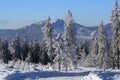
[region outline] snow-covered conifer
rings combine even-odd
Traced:
[[[86,58],[89,53],[88,51],[89,49],[87,40],[85,38],[81,40],[79,47],[79,51],[80,57],[79,63],[81,66],[85,65],[83,64],[86,59]]]
[[[51,18],[49,17],[44,27],[44,38],[46,42],[47,45],[46,45],[48,52],[47,51],[50,61],[51,65],[52,65],[54,57],[53,50],[53,46],[52,48],[53,44],[53,39],[52,41],[53,37],[53,29],[51,21]]]
[[[113,56],[116,62],[117,67],[119,70],[120,66],[120,62],[119,64],[120,60],[120,20],[119,16],[120,14],[120,10],[118,4],[118,0],[115,0],[114,8],[112,12],[111,20],[112,22],[112,30],[113,34],[112,39],[112,46]],[[113,63],[114,65],[114,62]]]
[[[47,65],[49,61],[49,57],[48,56],[46,47],[44,43],[42,44],[40,44],[40,61],[43,65]]]
[[[22,60],[21,59],[21,45],[19,39],[18,35],[17,37],[16,35],[15,40],[14,38],[11,45],[12,49],[12,53],[13,59],[17,60],[18,59]]]
[[[57,63],[59,71],[61,70],[62,63],[64,62],[63,59],[64,58],[66,57],[64,57],[65,53],[63,56],[63,44],[62,39],[60,34],[58,34],[57,38],[56,36],[56,41],[53,46],[55,49],[55,56],[56,54],[54,61],[56,63]]]
[[[40,47],[38,42],[36,38],[31,46],[31,54],[30,54],[32,59],[31,62],[34,63],[39,63],[40,59],[39,61],[40,55]]]
[[[98,61],[97,57],[98,53],[98,40],[96,36],[95,37],[95,33],[94,32],[92,39],[91,40],[89,52],[90,50],[90,52],[87,56],[85,61],[83,65],[87,67],[97,67]]]
[[[101,23],[98,30],[98,67],[101,68],[106,68],[104,69],[108,68],[107,61],[109,60],[108,56],[109,52],[108,54],[108,49],[107,36],[106,32],[104,28],[103,22],[101,22]]]
[[[76,64],[77,54],[77,48],[78,48],[76,44],[76,30],[74,26],[74,23],[72,13],[68,10],[67,16],[65,18],[64,31],[63,38],[65,46],[65,54],[66,54],[70,64],[68,64],[72,67],[74,67],[74,64]]]
[[[23,38],[22,51],[21,56],[23,61],[25,61],[28,55],[29,49],[29,47],[26,36]]]
[[[34,52],[33,47],[33,41],[31,40],[29,45],[29,49],[28,56],[26,59],[26,62],[31,63],[33,61],[33,57],[32,56]]]
[[[4,63],[9,63],[7,62],[11,59],[11,55],[10,52],[8,48],[9,48],[9,44],[8,44],[7,40],[4,40],[2,43],[2,61],[3,59]]]

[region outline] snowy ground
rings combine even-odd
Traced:
[[[0,80],[120,80],[120,71],[114,70],[108,70],[105,72],[104,72],[101,70],[90,68],[84,68],[80,67],[74,70],[70,70],[66,73],[64,69],[60,72],[57,71],[59,70],[51,68],[47,66],[36,65],[24,63],[18,62],[15,64],[11,64],[14,65],[13,68],[11,65],[2,64],[1,62],[0,67]],[[9,68],[10,66],[12,67],[10,68]]]

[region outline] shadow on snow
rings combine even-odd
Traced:
[[[103,72],[104,71],[100,71],[99,70],[98,75],[102,80],[114,80],[115,79],[115,75],[120,75],[120,72],[113,72],[109,71]],[[97,72],[97,71],[96,70],[96,72]]]
[[[68,73],[53,71],[40,71],[38,72],[27,72],[23,73],[17,72],[7,76],[6,79],[7,80],[25,80],[27,78],[33,79],[40,78],[45,78],[58,77],[70,77],[81,76],[85,76],[89,74],[91,72],[89,71],[77,73],[71,72],[73,73]]]
[[[37,78],[45,78],[60,77],[68,77],[83,76],[87,76],[91,71],[82,72],[76,73],[77,72],[73,72],[69,73],[71,72],[66,73],[64,72],[50,71],[38,71],[36,72],[24,72],[26,73],[17,72],[7,76],[6,79],[7,80],[26,80],[24,79],[29,78],[33,80]],[[106,80],[114,80],[115,76],[116,75],[120,75],[120,72],[113,72],[109,71],[105,72],[101,71],[94,71],[94,73],[96,73],[101,79]]]

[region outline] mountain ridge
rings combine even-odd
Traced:
[[[46,22],[46,20],[42,21],[39,22],[35,23],[34,23],[28,26],[23,27],[18,29],[12,30],[14,29],[0,29],[0,38],[3,39],[8,39],[8,42],[12,42],[11,41],[17,34],[20,38],[20,41],[22,41],[22,38],[25,36],[27,36],[28,40],[30,41],[34,39],[39,39],[37,40],[41,42],[42,40],[43,42],[43,36],[44,36],[42,28],[43,28]],[[91,37],[91,33],[94,31],[96,31],[97,33],[98,26],[95,26],[87,27],[83,25],[76,23],[75,22],[75,27],[77,30],[77,37],[78,39],[84,37],[82,36],[89,38]],[[58,19],[52,23],[54,30],[54,34],[57,35],[58,33],[62,34],[64,30],[64,20],[62,19]],[[105,28],[107,32],[108,36],[108,38],[111,38],[112,33],[111,28],[111,23],[109,23],[105,25]]]

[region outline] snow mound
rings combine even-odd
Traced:
[[[99,78],[100,77],[96,74],[92,72],[93,73],[90,73],[86,76],[81,79],[82,80],[101,80],[103,79]]]
[[[120,80],[120,75],[115,75],[115,80]]]

